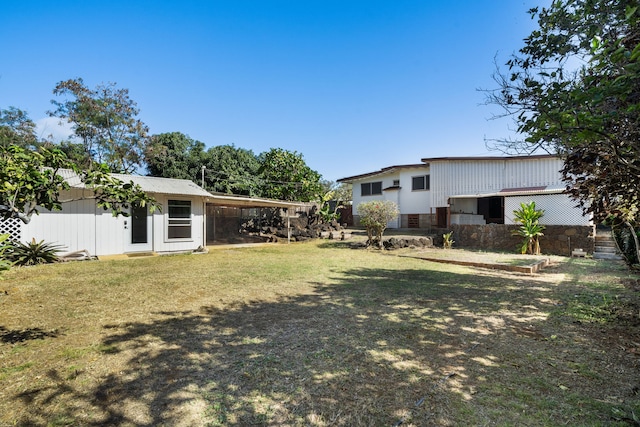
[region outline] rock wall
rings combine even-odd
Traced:
[[[341,225],[335,220],[328,223],[321,222],[318,216],[301,212],[298,217],[293,217],[289,219],[290,230],[287,229],[287,220],[278,215],[265,216],[259,224],[252,220],[244,222],[241,226],[240,234],[257,235],[264,237],[267,241],[276,242],[288,238],[289,233],[292,241],[303,241],[315,238],[344,239],[345,234]]]
[[[510,252],[518,251],[523,238],[517,236],[513,236],[512,232],[518,229],[517,225],[486,224],[488,225],[452,225],[450,230],[453,231],[454,247]],[[546,226],[540,239],[541,253],[547,254],[571,256],[571,251],[580,247],[588,253],[593,253],[595,247],[594,226]],[[448,231],[444,230],[442,234]]]

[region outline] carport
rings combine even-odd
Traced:
[[[242,233],[243,224],[249,221],[255,222],[258,227],[265,215],[265,210],[269,210],[270,215],[275,211],[287,220],[287,229],[290,229],[290,218],[295,217],[298,209],[303,209],[307,204],[299,202],[288,202],[278,200],[214,193],[206,201],[205,210],[206,214],[205,227],[206,245],[216,245],[258,243],[266,241],[259,236],[253,236]]]

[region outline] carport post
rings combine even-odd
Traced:
[[[288,240],[288,244],[290,244],[291,233],[290,224],[290,217],[288,212],[288,208],[284,208],[284,210],[287,214],[287,230]]]

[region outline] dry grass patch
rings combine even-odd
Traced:
[[[375,251],[346,249],[338,243],[311,243],[216,251],[211,254],[54,265],[12,270],[0,284],[2,311],[0,315],[0,424],[33,425],[285,425],[294,426],[415,425],[625,425],[639,412],[638,354],[633,351],[639,341],[637,293],[623,285],[633,279],[623,267],[590,260],[566,259],[540,274],[530,277],[383,255]]]

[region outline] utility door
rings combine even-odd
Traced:
[[[152,239],[152,219],[149,215],[147,207],[142,207],[135,205],[131,207],[129,217],[124,218],[125,238],[125,252],[144,252],[153,250]]]

